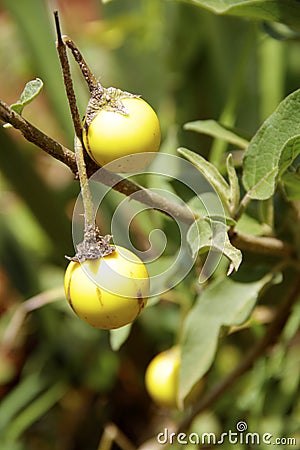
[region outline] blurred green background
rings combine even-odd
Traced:
[[[292,30],[246,19],[218,16],[184,2],[161,0],[115,0],[104,4],[99,0],[0,0],[0,98],[9,104],[16,102],[27,81],[39,77],[45,82],[43,92],[24,112],[24,117],[55,139],[72,149],[73,131],[55,46],[53,10],[59,9],[63,31],[77,43],[93,71],[105,86],[113,86],[142,95],[156,110],[162,125],[163,150],[174,153],[181,144],[209,158],[222,168],[224,144],[182,129],[185,122],[212,118],[242,130],[250,136],[286,95],[299,87],[300,60],[298,34]],[[139,445],[165,423],[169,423],[178,417],[154,406],[145,391],[143,378],[145,369],[152,356],[175,343],[185,296],[189,305],[196,292],[188,278],[185,283],[160,301],[157,306],[148,308],[134,325],[130,337],[117,353],[112,350],[107,332],[92,329],[78,320],[68,308],[61,291],[53,293],[53,299],[62,300],[34,311],[24,323],[19,334],[10,346],[0,346],[0,448],[4,450],[96,450],[106,423],[112,421],[135,445]],[[64,256],[73,254],[71,231],[72,212],[79,188],[69,169],[24,140],[19,132],[0,127],[0,330],[4,343],[9,321],[19,303],[42,292],[61,287],[67,262]],[[230,428],[247,413],[254,432],[263,424],[256,419],[264,417],[269,432],[288,434],[299,420],[300,403],[294,403],[299,381],[299,335],[287,354],[280,344],[269,365],[262,359],[233,392],[239,399],[232,404],[232,393],[226,394],[218,405],[199,419],[198,430],[219,432]],[[240,357],[252,337],[245,330],[239,337],[231,336],[222,347],[211,375],[212,382],[227,373]],[[77,67],[72,62],[72,71],[80,112],[83,116],[88,99],[88,92]],[[109,220],[119,197],[114,195],[99,218],[103,231],[109,232]],[[132,232],[141,248],[148,235],[143,219]],[[169,230],[169,221],[152,215],[153,224]],[[237,444],[236,449],[253,448]],[[286,423],[282,418],[283,414],[289,415]]]

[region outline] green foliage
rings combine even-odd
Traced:
[[[265,234],[266,232],[266,228],[265,224],[261,223],[256,219],[252,217],[245,213],[244,213],[239,220],[234,229],[238,232],[242,232],[247,234],[248,235],[257,236],[261,236]]]
[[[225,208],[231,207],[228,201],[230,198],[230,188],[228,184],[216,167],[200,155],[197,154],[187,149],[181,148],[177,150],[181,154],[196,166],[196,167],[208,181],[212,186],[221,199],[223,204]]]
[[[242,149],[246,149],[249,143],[249,141],[241,136],[237,134],[237,132],[229,127],[223,125],[213,120],[200,120],[202,121],[189,122],[184,125],[184,129],[194,131],[211,136],[215,138],[221,139],[238,147]]]
[[[300,128],[300,90],[294,92],[284,99],[273,114],[265,121],[251,141],[245,154],[244,161],[243,183],[246,189],[250,191],[248,195],[252,198],[262,200],[270,198],[274,194],[276,180],[293,162],[300,152],[300,138],[299,134]]]
[[[0,128],[0,142],[1,146],[5,151],[0,152],[0,158],[1,172],[14,187],[14,191],[18,193],[25,203],[30,212],[27,215],[34,217],[36,221],[34,226],[38,229],[44,240],[44,248],[56,253],[55,258],[62,260],[59,254],[63,248],[63,253],[69,253],[72,247],[71,238],[69,231],[69,224],[63,209],[64,201],[57,192],[49,187],[41,174],[37,169],[32,158],[28,157],[28,149],[17,146],[4,130]],[[19,210],[19,214],[14,215],[14,211],[13,204],[12,205],[11,214],[15,216],[11,221],[15,223],[9,227],[13,230],[17,228],[17,234],[21,234],[16,223],[26,225],[26,220],[23,220],[24,210],[20,205]],[[35,239],[34,228],[28,232],[30,239]],[[30,221],[27,220],[30,229]],[[36,239],[40,239],[38,233]],[[26,245],[31,246],[30,241]],[[16,159],[19,164],[15,165]]]
[[[19,38],[22,42],[30,59],[31,66],[45,84],[45,88],[50,103],[53,109],[53,113],[58,119],[63,130],[67,130],[69,142],[71,142],[72,130],[68,114],[67,104],[64,100],[64,92],[59,63],[53,42],[54,37],[53,28],[50,21],[46,3],[38,0],[27,0],[20,2],[11,2],[8,0],[1,0],[4,7],[12,16],[18,28]]]
[[[19,414],[16,418],[14,418],[6,429],[4,435],[5,435],[4,440],[6,439],[13,442],[19,438],[23,433],[27,429],[49,410],[49,409],[59,401],[64,394],[66,390],[65,386],[61,383],[57,383],[57,384],[50,387],[45,392],[41,393],[38,397],[29,403]]]
[[[110,330],[110,342],[111,346],[114,351],[118,351],[122,345],[126,340],[130,334],[131,330],[131,324],[129,324],[122,327],[114,330]]]
[[[36,396],[40,393],[45,386],[44,382],[40,380],[38,374],[33,373],[25,379],[14,389],[10,395],[5,398],[1,405],[0,427],[2,434],[14,416],[21,410]]]
[[[285,194],[287,199],[291,201],[299,200],[300,198],[300,174],[296,171],[290,171],[292,172],[287,172],[282,175],[281,180]]]
[[[230,200],[230,211],[233,216],[239,206],[240,198],[240,191],[239,182],[236,170],[233,163],[232,155],[230,154],[229,154],[226,161],[226,167],[228,175],[230,190],[229,198]]]
[[[250,283],[240,283],[225,278],[214,282],[197,298],[193,307],[188,314],[185,320],[182,341],[182,363],[180,371],[179,388],[179,398],[182,402],[200,378],[202,378],[212,364],[217,349],[217,345],[222,326],[227,327],[244,323],[249,316],[257,300],[259,294],[263,287],[271,281],[272,276],[265,276],[260,280]]]
[[[220,256],[222,254],[227,257],[230,262],[230,267],[228,273],[229,275],[233,270],[237,271],[242,261],[242,253],[231,244],[227,234],[229,228],[225,223],[214,220],[210,220],[207,218],[202,219],[198,219],[191,227],[188,232],[187,239],[191,248],[194,257],[198,253],[200,254],[204,252],[211,251],[219,252]],[[205,270],[203,276],[201,271],[199,281],[205,281]]]
[[[147,264],[154,290],[164,292],[150,299],[145,310],[134,324],[108,332],[94,329],[78,320],[63,298],[46,307],[48,290],[62,285],[66,261],[64,256],[73,254],[71,213],[79,191],[78,183],[64,166],[27,143],[12,128],[0,130],[0,448],[11,450],[47,450],[55,447],[67,450],[97,450],[102,434],[108,448],[130,449],[124,441],[124,434],[138,446],[149,436],[162,432],[164,420],[174,428],[208,397],[220,392],[193,420],[189,431],[199,433],[235,431],[238,420],[246,420],[249,431],[296,438],[299,447],[300,382],[299,367],[300,294],[296,291],[293,309],[285,310],[287,322],[276,328],[268,345],[226,389],[222,388],[235,367],[240,367],[272,326],[277,312],[291,295],[299,277],[300,232],[299,213],[300,185],[299,167],[300,131],[299,51],[300,3],[295,0],[278,1],[258,0],[222,1],[102,0],[94,11],[89,2],[76,2],[76,8],[66,3],[61,15],[63,29],[78,44],[95,74],[103,83],[141,94],[157,111],[161,123],[163,139],[160,151],[173,156],[172,172],[179,173],[181,164],[189,161],[213,189],[198,196],[171,177],[160,176],[159,160],[152,161],[153,172],[133,178],[142,186],[165,194],[166,203],[178,196],[177,204],[186,204],[195,215],[196,221],[184,225],[187,250],[195,259],[193,268],[179,284],[170,289],[170,280],[184,261],[172,265],[182,237],[174,220],[116,192],[109,192],[100,206],[97,216],[101,232],[109,234],[116,210],[120,216],[115,229],[121,236],[128,216],[132,217],[129,233],[133,245],[140,251],[158,252],[160,256]],[[26,104],[24,116],[43,131],[72,148],[73,132],[56,51],[53,20],[45,0],[26,0],[21,2],[1,0],[3,15],[0,31],[0,97],[21,114]],[[144,386],[144,374],[148,363],[155,354],[174,345],[181,346],[181,360],[178,397],[182,406],[199,381],[204,381],[206,387],[196,397],[190,408],[177,412],[161,411],[151,403]],[[14,336],[11,331],[20,317],[14,314],[26,299],[37,294],[40,307],[30,310]],[[71,66],[80,111],[88,97],[86,87]],[[111,422],[121,431],[112,438],[107,427]],[[171,268],[170,279],[153,278]],[[102,195],[104,187],[96,181],[95,196]],[[250,447],[241,443],[236,448],[246,450]]]
[[[217,14],[225,14],[255,19],[285,23],[291,26],[293,26],[299,29],[300,25],[299,18],[300,7],[297,0],[286,0],[283,8],[281,0],[276,0],[272,1],[266,0],[200,0],[183,0],[197,6],[206,8]]]
[[[43,81],[38,78],[36,79],[31,81],[27,83],[18,101],[12,105],[11,106],[12,109],[19,114],[22,114],[22,112],[25,106],[30,103],[38,96],[41,91],[43,87]]]

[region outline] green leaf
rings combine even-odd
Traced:
[[[19,114],[22,114],[22,112],[25,106],[30,103],[38,96],[41,91],[43,87],[43,82],[39,78],[35,78],[37,79],[31,81],[26,84],[24,89],[21,95],[19,100],[14,104],[10,105],[12,109]]]
[[[219,196],[223,204],[229,207],[228,201],[230,193],[230,188],[226,181],[215,166],[200,155],[189,150],[184,148],[179,148],[178,151],[181,154],[195,166],[202,174],[215,190]]]
[[[207,218],[197,220],[197,221],[192,224],[187,234],[187,239],[194,257],[199,252],[200,254],[208,251],[212,249],[227,257],[231,264],[228,274],[230,274],[233,270],[237,271],[242,261],[242,252],[231,244],[227,233],[228,227],[225,223]],[[202,276],[202,270],[199,281],[202,281],[203,274]]]
[[[20,412],[18,416],[11,421],[5,431],[5,435],[9,439],[15,440],[21,436],[23,432],[39,419],[59,401],[67,391],[67,388],[63,382],[58,382],[50,387],[44,392],[42,393],[28,405],[25,409]]]
[[[13,440],[8,440],[4,437],[1,436],[0,439],[0,448],[2,448],[8,450],[27,450],[24,443],[20,442],[12,441]]]
[[[259,220],[262,225],[264,229],[264,234],[272,234],[274,229],[274,200],[271,196],[271,198],[259,202],[258,209],[259,214],[258,216]]]
[[[226,15],[239,16],[266,21],[281,22],[300,29],[300,4],[295,0],[270,0],[192,0],[184,0],[187,2],[197,6],[205,8],[217,14]]]
[[[249,143],[249,141],[239,135],[231,128],[223,125],[214,120],[197,120],[199,121],[189,122],[184,125],[184,129],[189,130],[208,135],[212,137],[221,139],[238,147],[244,149],[246,149]]]
[[[8,425],[12,419],[18,412],[26,407],[45,387],[45,382],[43,382],[38,374],[36,373],[30,375],[26,378],[20,381],[18,385],[3,399],[1,403],[0,414],[0,428],[1,434]]]
[[[231,226],[236,226],[236,221],[229,216],[225,215],[224,211],[219,198],[216,193],[212,192],[205,192],[200,195],[192,197],[192,199],[187,203],[189,208],[200,218],[205,218],[207,217],[211,219],[226,223],[226,225]]]
[[[232,156],[233,155],[229,154],[226,161],[227,172],[228,174],[230,189],[230,202],[231,206],[230,210],[233,215],[237,209],[239,205],[240,196],[240,192],[239,183],[235,168],[233,164]]]
[[[287,168],[294,160],[300,152],[300,90],[297,90],[282,101],[276,110],[263,124],[251,141],[248,148],[245,153],[243,164],[244,165],[243,182],[250,198],[263,200],[271,197],[274,193],[277,179]]]
[[[262,236],[266,231],[266,226],[257,221],[256,219],[244,213],[238,221],[235,227],[235,231],[244,233],[245,234],[255,236]]]
[[[300,153],[300,134],[298,134],[287,141],[283,150],[283,151],[280,156],[279,165],[279,175],[282,175],[288,168],[293,162]],[[299,97],[300,99],[300,94]]]
[[[191,390],[207,371],[213,362],[217,347],[221,327],[226,326],[240,325],[247,320],[258,298],[260,291],[273,279],[273,275],[267,275],[258,281],[249,283],[242,283],[233,281],[228,278],[218,280],[210,284],[197,299],[193,307],[185,318],[183,331],[181,361],[179,379],[179,402],[181,405]]]
[[[57,120],[57,123],[66,134],[70,146],[73,142],[74,131],[70,115],[64,87],[63,80],[55,43],[53,19],[49,17],[49,9],[46,2],[38,0],[15,1],[7,0],[2,0],[1,4],[9,14],[15,24],[17,33],[26,51],[29,63],[36,71],[44,82],[47,89],[47,98],[53,110],[53,118]],[[80,93],[78,91],[78,106],[85,104],[85,98],[83,104]]]
[[[281,180],[284,192],[286,197],[289,201],[293,201],[300,200],[300,173],[296,172],[287,172],[282,176]]]
[[[131,329],[132,324],[129,324],[117,329],[110,330],[109,337],[111,346],[114,351],[118,351],[130,335]]]

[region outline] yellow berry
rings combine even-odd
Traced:
[[[91,157],[98,165],[103,166],[114,161],[114,163],[106,168],[115,172],[133,172],[144,169],[150,163],[154,155],[150,152],[155,152],[159,149],[161,137],[160,126],[158,118],[155,112],[149,104],[141,98],[134,97],[120,99],[128,112],[126,115],[121,113],[103,108],[98,113],[93,119],[88,127],[84,127],[83,136],[83,140],[87,151]],[[143,155],[136,156],[137,153],[143,153]],[[120,160],[117,158],[127,157]]]
[[[180,351],[179,347],[175,346],[160,353],[154,357],[146,369],[145,380],[146,389],[153,400],[159,405],[166,408],[177,408],[177,399],[178,381],[180,361]]]
[[[148,273],[146,268],[142,261],[133,253],[129,250],[120,246],[116,246],[116,250],[109,255],[95,260],[87,260],[82,263],[71,261],[66,269],[64,281],[65,294],[67,299],[75,313],[83,320],[96,328],[109,329],[113,329],[121,327],[135,320],[146,305],[150,290],[150,283]]]

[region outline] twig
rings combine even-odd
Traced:
[[[103,167],[101,170],[101,183],[102,183],[127,196],[134,195],[134,199],[149,206],[154,209],[158,210],[167,215],[173,217],[186,223],[190,224],[195,220],[189,209],[183,206],[179,205],[132,181],[122,178],[120,175],[107,171]],[[26,140],[34,144],[51,156],[65,164],[77,177],[77,167],[75,153],[63,146],[45,134],[10,108],[7,104],[0,100],[0,119],[7,123],[9,123],[16,129],[20,130]],[[95,173],[100,168],[90,159],[87,160],[87,173],[89,177]]]
[[[82,126],[80,117],[76,102],[76,98],[74,90],[73,85],[65,44],[62,38],[59,20],[58,11],[55,11],[54,14],[57,36],[57,41],[56,45],[62,69],[62,70],[66,92],[69,104],[73,122],[76,136],[81,140],[82,138]]]
[[[104,431],[98,446],[98,450],[110,450],[115,442],[122,450],[136,450],[136,448],[122,431],[113,423],[109,423],[104,427]]]
[[[56,301],[64,297],[64,291],[62,287],[58,287],[41,293],[27,300],[19,305],[15,311],[13,316],[10,322],[5,331],[2,341],[1,346],[4,348],[9,349],[13,347],[15,343],[17,337],[28,314],[29,313],[48,304]]]
[[[65,44],[69,47],[73,54],[74,58],[78,64],[85,79],[88,85],[91,95],[96,90],[104,91],[101,85],[92,72],[83,57],[81,53],[78,49],[74,42],[67,36],[63,36],[63,40]]]
[[[101,171],[101,183],[127,196],[134,196],[134,199],[175,219],[191,225],[196,217],[192,216],[190,209],[172,202],[170,199],[166,199],[158,194],[116,174],[109,172],[102,168]],[[73,173],[77,176],[77,166],[74,152],[63,146],[45,134],[10,108],[6,103],[0,100],[0,119],[10,124],[16,129],[20,130],[26,140],[34,144],[53,157],[68,166]],[[231,243],[240,249],[262,254],[270,254],[278,257],[287,258],[293,256],[293,248],[286,243],[277,239],[270,237],[255,237],[244,234],[240,233],[233,233],[231,237]],[[88,176],[93,175],[99,168],[91,159],[87,159],[87,170]]]
[[[298,274],[298,277],[284,300],[280,305],[275,315],[273,320],[262,339],[251,349],[239,365],[225,378],[210,391],[205,397],[195,404],[192,410],[182,421],[178,426],[176,432],[178,433],[189,428],[192,422],[197,415],[205,410],[215,403],[220,397],[225,392],[246,372],[248,371],[259,357],[264,354],[269,346],[276,342],[280,335],[289,317],[292,306],[298,300],[300,293],[300,277]]]
[[[58,11],[54,12],[57,36],[57,48],[60,60],[64,81],[65,88],[71,112],[76,137],[75,138],[74,146],[78,175],[80,183],[84,214],[84,234],[83,241],[77,245],[75,257],[70,257],[66,256],[67,259],[80,262],[86,260],[97,259],[103,256],[108,255],[114,251],[115,247],[109,244],[111,237],[110,235],[102,236],[96,224],[95,217],[96,212],[93,204],[92,197],[88,180],[82,132],[82,126],[77,106],[76,100],[65,43],[62,37],[61,32]],[[77,54],[82,58],[77,61],[82,69],[83,73],[92,78],[90,85],[91,91],[93,94],[94,77],[85,62],[78,49]]]
[[[4,102],[0,99],[0,119],[6,123],[10,123],[14,128],[20,130],[26,140],[34,144],[56,159],[62,162],[70,168],[75,175],[77,172],[77,167],[74,153],[54,140],[52,138],[45,134],[14,111]]]
[[[80,181],[81,191],[84,208],[85,228],[84,226],[85,231],[88,230],[92,230],[95,226],[95,219],[94,208],[93,204],[86,171],[86,167],[84,157],[83,148],[81,142],[78,137],[76,137],[74,146],[79,176]]]
[[[101,171],[101,182],[115,190],[167,215],[191,225],[198,216],[194,215],[189,208],[177,204],[127,179],[122,178],[120,175],[109,172],[102,168]],[[53,157],[67,165],[76,176],[78,176],[77,166],[75,154],[42,132],[10,108],[7,104],[0,100],[0,118],[5,122],[9,123],[15,128],[20,130],[23,135],[28,141],[33,143]],[[67,57],[65,45],[68,45],[80,67],[85,78],[91,90],[101,87],[89,69],[81,54],[77,52],[72,40],[65,36],[62,36],[59,23],[58,12],[54,12],[57,32],[57,47],[63,70],[68,97],[75,130],[77,137],[81,140],[82,125],[76,104],[76,100]],[[277,239],[269,237],[254,237],[233,232],[230,236],[232,243],[239,249],[257,253],[268,254],[284,258],[292,258],[294,253],[292,248],[286,243]],[[86,165],[88,178],[95,173],[100,168],[89,158],[85,156],[84,161]]]
[[[246,250],[252,252],[277,256],[284,258],[288,258],[293,257],[294,251],[293,247],[287,243],[275,238],[271,237],[256,236],[248,235],[240,232],[236,233],[229,233],[230,239],[232,244],[241,250]]]

